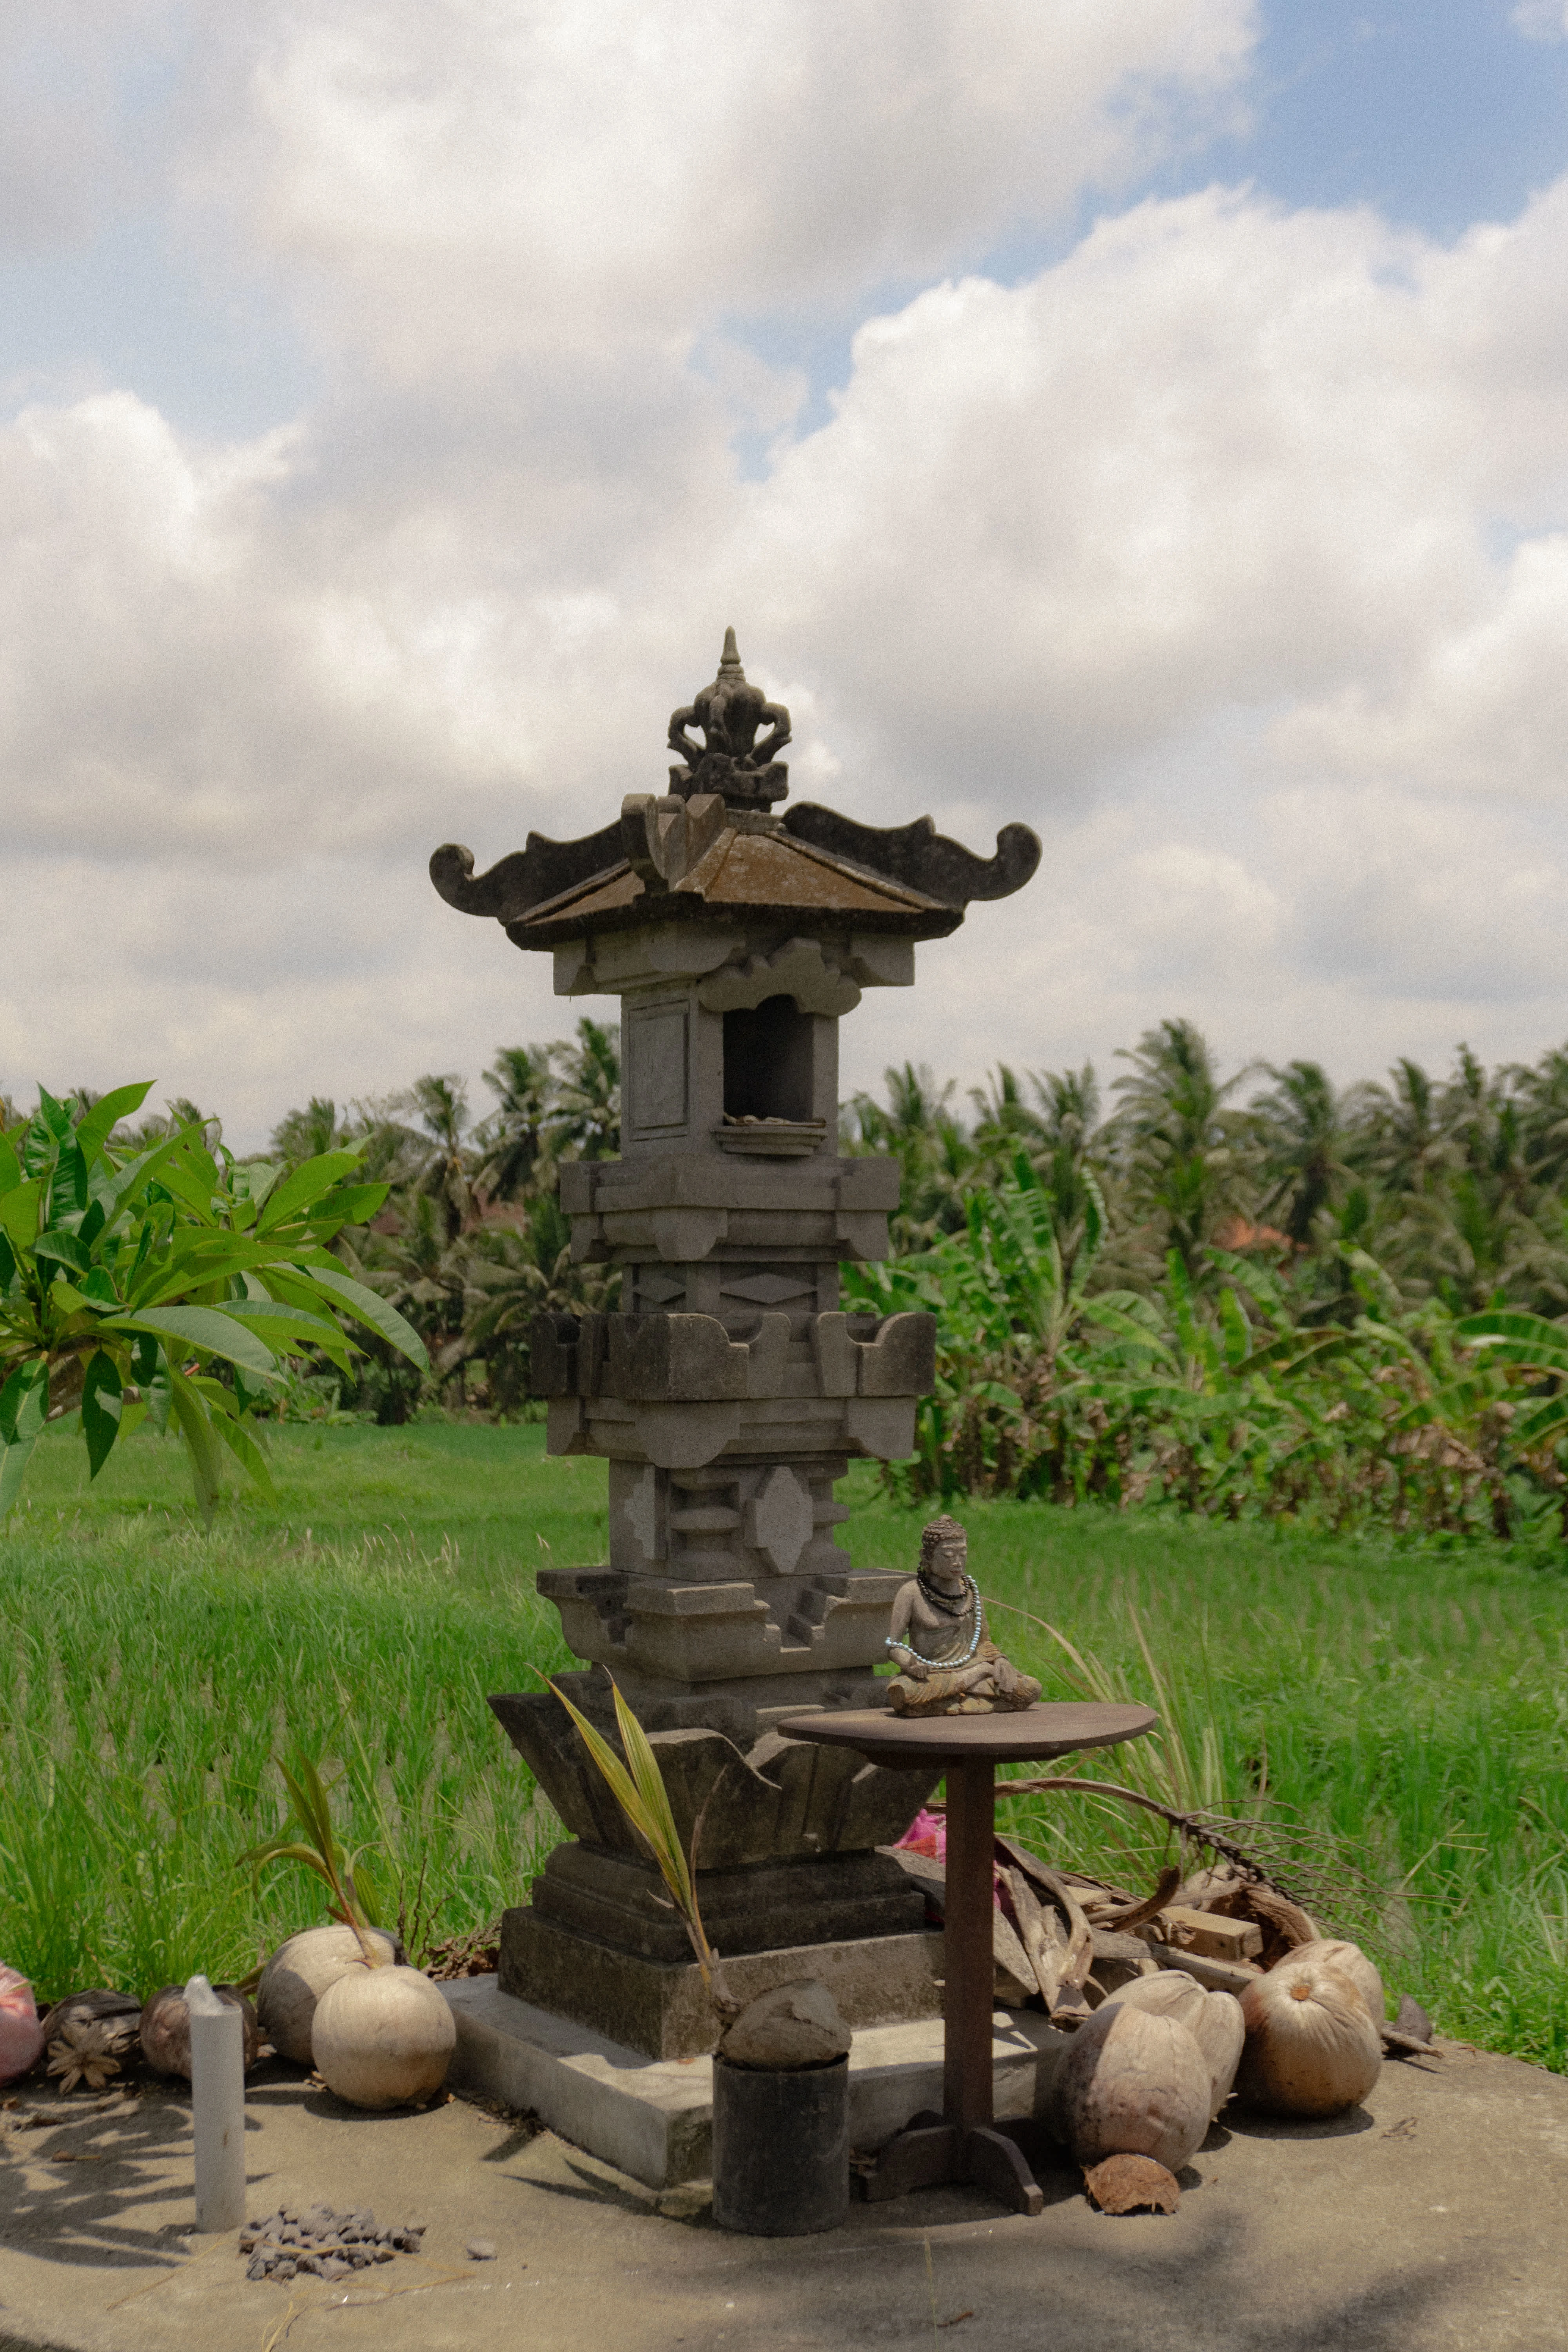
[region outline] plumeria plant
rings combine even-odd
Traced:
[[[226,1446],[263,1492],[272,1492],[253,1409],[283,1377],[285,1355],[310,1347],[346,1370],[357,1352],[344,1321],[359,1321],[423,1368],[426,1350],[412,1327],[384,1299],[349,1275],[328,1245],[343,1227],[363,1225],[382,1207],[387,1186],[356,1182],[357,1150],[329,1150],[289,1171],[263,1160],[238,1161],[195,1121],[141,1150],[116,1142],[117,1126],[141,1108],[152,1082],[121,1087],[87,1108],[41,1093],[32,1118],[0,1134],[0,1517],[15,1504],[31,1452],[47,1423],[78,1410],[92,1476],[142,1420],[175,1430],[188,1451],[198,1507],[209,1521],[219,1490]]]

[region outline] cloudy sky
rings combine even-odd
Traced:
[[[593,830],[627,792],[661,789],[666,714],[710,676],[729,621],[753,676],[794,709],[793,791],[885,824],[925,812],[977,846],[1022,816],[1047,845],[1037,880],[922,956],[918,991],[874,993],[846,1028],[848,1084],[912,1053],[968,1086],[995,1062],[1100,1065],[1164,1014],[1197,1018],[1227,1061],[1311,1054],[1346,1078],[1468,1041],[1488,1058],[1530,1056],[1568,1035],[1568,7],[1561,0],[4,0],[0,7],[0,803],[5,813],[0,1087],[156,1080],[219,1111],[241,1145],[310,1093],[379,1094],[429,1068],[477,1075],[500,1044],[563,1034],[582,1007],[551,998],[548,966],[434,898],[427,853],[456,837],[486,866],[527,834]]]

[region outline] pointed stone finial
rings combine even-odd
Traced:
[[[715,680],[671,715],[668,740],[684,764],[669,772],[674,793],[720,792],[731,805],[765,806],[787,794],[787,772],[775,757],[791,738],[788,709],[767,702],[761,688],[747,682],[738,650],[735,628],[728,626]],[[705,741],[697,744],[687,730],[700,728]],[[769,730],[759,743],[758,731],[765,723]]]

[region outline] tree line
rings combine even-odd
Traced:
[[[903,1176],[889,1265],[846,1269],[847,1302],[885,1313],[919,1304],[940,1317],[938,1392],[922,1407],[917,1458],[889,1474],[905,1490],[1086,1496],[1320,1520],[1510,1530],[1568,1518],[1551,1411],[1568,1299],[1568,1047],[1489,1070],[1464,1045],[1444,1076],[1401,1058],[1384,1081],[1337,1088],[1315,1061],[1253,1065],[1226,1076],[1193,1023],[1170,1019],[1145,1033],[1103,1090],[1093,1068],[1020,1073],[1002,1065],[966,1094],[908,1063],[842,1108],[841,1149],[891,1153]],[[361,1150],[363,1181],[390,1186],[382,1212],[333,1244],[351,1273],[394,1305],[426,1342],[427,1372],[377,1341],[353,1370],[302,1363],[280,1410],[403,1421],[424,1404],[510,1417],[528,1410],[528,1328],[539,1308],[611,1308],[618,1303],[615,1271],[573,1263],[556,1188],[562,1161],[619,1152],[619,1039],[615,1026],[583,1019],[571,1040],[502,1049],[483,1075],[479,1105],[457,1076],[426,1074],[399,1096],[346,1106],[316,1097],[279,1122],[268,1155],[288,1167],[350,1145]],[[181,1101],[130,1141],[203,1115]]]

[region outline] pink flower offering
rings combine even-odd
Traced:
[[[933,1813],[922,1807],[906,1832],[898,1842],[898,1847],[945,1863],[946,1853],[946,1815]]]
[[[43,2051],[43,2035],[30,1983],[15,1970],[0,1965],[0,2086],[14,2082],[29,2072]]]

